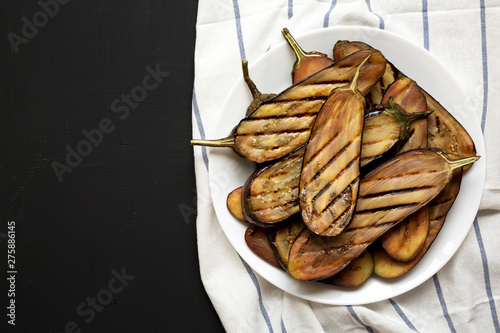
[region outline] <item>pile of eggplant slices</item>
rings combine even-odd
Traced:
[[[262,94],[248,75],[248,63],[243,61],[243,76],[254,98],[244,117],[227,138],[216,140],[192,140],[191,144],[218,147],[230,147],[240,155],[256,163],[257,168],[241,187],[230,193],[227,199],[228,210],[237,218],[250,223],[244,238],[251,251],[271,264],[283,268],[293,279],[320,282],[346,287],[359,287],[373,274],[386,278],[397,278],[414,267],[424,255],[439,232],[459,190],[462,175],[477,159],[474,143],[462,125],[430,95],[386,60],[382,53],[363,42],[340,40],[333,46],[333,59],[322,53],[303,50],[285,27],[282,32],[297,57],[292,72],[293,85],[278,94]]]

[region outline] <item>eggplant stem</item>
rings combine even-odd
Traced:
[[[282,28],[282,33],[287,42],[294,52],[297,58],[297,63],[301,63],[302,59],[315,55],[313,55],[303,50],[297,42],[293,37],[290,32],[287,28]]]
[[[210,140],[194,139],[190,141],[193,146],[195,145],[213,147],[231,147],[231,148],[235,146],[235,142],[233,137],[227,137],[229,138],[225,138],[216,140]]]
[[[454,170],[465,166],[473,163],[480,159],[480,156],[470,156],[472,157],[467,157],[456,160],[449,160],[448,158],[448,163],[450,163],[450,165],[451,171],[455,171]]]
[[[243,75],[245,82],[247,85],[251,93],[253,98],[258,98],[262,96],[262,94],[258,89],[256,85],[250,77],[249,74],[248,67],[248,63],[247,59],[243,59],[242,61],[242,65]]]
[[[444,152],[440,150],[436,151],[440,156],[446,160],[446,161],[450,166],[450,175],[451,175],[453,171],[457,169],[473,163],[480,159],[481,156],[475,155],[477,156],[473,156],[456,159],[454,160],[449,157],[449,155]]]
[[[404,116],[406,116],[408,120],[409,124],[410,123],[416,120],[421,119],[427,118],[428,116],[434,112],[434,110],[428,110],[424,111],[418,112],[405,113]]]
[[[358,79],[359,79],[360,71],[361,67],[366,63],[371,56],[372,55],[368,55],[360,64],[357,68],[355,73],[351,80],[348,90],[356,91],[357,87]]]

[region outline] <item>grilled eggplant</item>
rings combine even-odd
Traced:
[[[476,153],[474,142],[468,133],[460,123],[437,101],[428,93],[420,87],[419,88],[426,100],[427,107],[434,110],[433,114],[427,120],[427,146],[430,147],[440,149],[450,154],[454,154],[461,157],[474,156]],[[342,57],[358,50],[368,49],[369,45],[362,43],[345,41],[336,45],[338,49],[337,53],[342,51]],[[412,220],[423,222],[427,212],[416,212],[422,217]],[[395,75],[405,76],[394,67]],[[394,253],[390,253],[396,258],[403,258]],[[465,166],[463,171],[465,171],[471,166]],[[422,123],[418,127],[422,128]],[[415,243],[414,248],[416,249]]]
[[[359,255],[385,232],[405,218],[427,204],[439,194],[449,182],[453,171],[464,166],[475,162],[480,156],[475,156],[457,160],[451,160],[444,152],[423,148],[408,151],[397,155],[365,176],[361,181],[356,209],[353,219],[347,228],[339,235],[332,237],[318,236],[308,229],[304,229],[299,235],[290,249],[288,272],[294,278],[300,280],[316,280],[328,277],[342,270],[345,266]]]
[[[325,54],[323,53],[313,51],[305,52],[293,37],[288,29],[285,28],[281,31],[284,37],[295,54],[296,60],[293,66],[292,73],[292,81],[294,84],[327,67],[335,62]]]
[[[369,45],[360,41],[338,40],[335,44],[333,48],[333,53],[334,61],[337,61],[351,54],[361,50],[369,50],[374,49]]]
[[[252,161],[259,163],[273,160],[286,155],[307,142],[309,138],[311,129],[317,114],[327,98],[335,87],[346,85],[353,76],[359,64],[369,56],[368,60],[360,71],[358,83],[358,90],[365,95],[378,81],[384,72],[386,60],[378,50],[364,50],[352,54],[292,86],[273,98],[261,104],[239,123],[230,137],[218,140],[192,140],[190,144],[220,147],[231,147],[242,156]]]
[[[278,223],[299,212],[299,178],[305,147],[301,147],[294,152],[284,157],[275,163],[265,165],[259,168],[248,178],[243,187],[242,195],[243,209],[243,213],[247,221],[256,225],[263,227],[270,227]]]
[[[435,98],[419,86],[426,99],[427,108],[434,110],[433,114],[427,119],[428,129],[428,147],[440,149],[449,154],[455,154],[461,157],[476,156],[475,144],[469,134],[466,130]],[[337,43],[334,49],[334,60],[337,62],[340,56],[346,56],[360,50],[366,50],[372,48],[368,45],[361,42],[342,41]],[[396,68],[393,65],[392,67],[396,76],[405,75]],[[467,166],[463,169],[465,171],[471,166]]]
[[[236,218],[240,220],[245,220],[245,218],[243,214],[242,195],[242,187],[239,187],[234,190],[230,192],[226,200],[226,205],[230,213]]]
[[[427,237],[429,225],[429,207],[426,205],[416,212],[410,215],[397,225],[386,232],[380,239],[382,247],[387,253],[392,258],[399,261],[409,261],[416,257],[422,248]]]
[[[441,149],[447,153],[456,155],[462,157],[474,156],[476,152],[475,146],[473,141],[469,134],[463,126],[437,101],[429,94],[425,90],[421,89],[426,99],[428,107],[434,110],[433,115],[428,118],[428,147]],[[464,167],[464,171],[468,170],[469,166]]]
[[[247,245],[250,249],[253,252],[259,257],[273,266],[281,268],[281,266],[269,241],[269,236],[267,230],[258,227],[254,225],[250,225],[246,230],[244,235],[245,241]]]
[[[418,263],[426,253],[441,229],[445,221],[445,218],[459,192],[461,180],[462,169],[455,170],[451,181],[439,195],[429,203],[429,212],[430,216],[428,232],[424,244],[422,248],[412,260],[405,262],[396,260],[387,254],[383,247],[373,251],[375,263],[374,273],[379,276],[385,278],[396,278],[406,273]]]
[[[425,206],[408,217],[406,219],[383,235],[381,241],[382,245],[388,254],[394,259],[404,261],[408,261],[414,258],[423,246],[427,233],[429,222],[429,207]],[[384,102],[392,98],[411,114],[422,111],[427,109],[426,99],[417,84],[412,80],[405,76],[401,76],[388,88],[384,96]],[[400,150],[402,152],[412,149],[427,147],[427,116],[411,123],[410,126],[410,135],[408,140]]]
[[[242,198],[246,220],[260,226],[273,226],[299,211],[299,181],[305,147],[299,149],[273,163],[267,163],[256,170],[245,182]],[[361,173],[365,174],[379,164],[394,155],[406,141],[409,135],[409,125],[413,120],[428,116],[430,111],[409,114],[396,104],[390,103],[386,105],[380,105],[365,116],[362,138],[361,159]]]
[[[363,130],[365,103],[364,97],[357,89],[359,70],[365,62],[362,62],[351,82],[348,86],[336,88],[327,100],[318,114],[305,150],[299,184],[300,206],[302,217],[307,227],[316,234],[326,236],[334,236],[340,233],[351,220],[357,198],[360,174],[361,137]]]
[[[288,263],[288,258],[290,249],[292,245],[296,238],[299,234],[305,227],[305,226],[299,214],[298,214],[293,217],[291,217],[287,223],[283,225],[269,230],[270,240],[271,245],[275,251],[277,257],[282,267],[286,270]]]
[[[348,288],[352,288],[361,286],[373,274],[374,270],[374,261],[373,256],[369,250],[367,250],[362,253],[355,259],[349,263],[346,267],[336,274],[321,281],[322,282]]]
[[[422,112],[428,109],[425,97],[416,83],[416,82],[406,77],[402,76],[392,83],[387,90],[381,103],[388,103],[391,98],[405,110],[409,113]],[[427,116],[411,123],[410,128],[410,135],[408,140],[401,149],[401,152],[412,149],[419,148],[425,148],[427,145]]]
[[[376,167],[402,149],[403,145],[407,142],[412,132],[410,126],[414,121],[428,117],[433,111],[412,112],[408,114],[399,104],[394,103],[394,99],[390,99],[387,104],[382,104],[372,107],[365,117],[362,140],[361,160],[362,174],[366,174],[370,170]]]
[[[378,104],[383,103],[382,99],[384,95],[386,90],[395,80],[397,76],[397,72],[391,63],[387,61],[386,64],[386,69],[383,75],[380,80],[370,91],[365,97],[368,105],[374,105]],[[363,42],[357,41],[353,41],[339,40],[334,46],[333,50],[334,60],[337,61],[351,54],[360,50],[368,50],[373,49],[371,46]]]

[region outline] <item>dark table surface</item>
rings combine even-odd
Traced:
[[[191,139],[191,105],[194,71],[195,28],[197,1],[134,1],[4,0],[0,5],[1,43],[0,55],[1,121],[0,196],[0,303],[3,332],[223,332],[220,321],[201,283],[196,242],[196,192]],[[11,318],[14,301],[15,327],[8,323]]]

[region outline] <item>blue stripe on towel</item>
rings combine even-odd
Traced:
[[[480,0],[481,35],[482,47],[483,86],[483,105],[481,121],[481,129],[484,134],[484,132],[487,115],[489,86],[488,85],[488,65],[487,50],[486,27],[486,21],[485,2],[484,0]],[[477,218],[473,222],[476,237],[480,251],[483,264],[483,268],[486,290],[490,306],[494,326],[496,332],[500,332],[500,326],[494,298],[492,294],[489,270],[487,257],[482,238]]]
[[[454,326],[452,319],[449,315],[445,299],[444,298],[437,274],[433,275],[433,279],[436,290],[437,295],[442,309],[443,314],[446,320],[451,332],[456,332]],[[428,7],[427,0],[422,0],[423,35],[423,39],[424,47],[429,52],[429,30],[428,11]]]
[[[417,332],[419,332],[404,313],[397,303],[394,300],[390,299],[389,300],[390,302],[398,314],[409,328],[414,331]]]
[[[449,315],[445,299],[444,298],[437,274],[433,275],[433,279],[436,290],[437,295],[442,309],[443,314],[446,320],[451,332],[456,332],[452,319]],[[423,28],[424,48],[429,52],[429,28],[428,13],[427,0],[422,0]]]
[[[266,323],[270,332],[273,333],[273,330],[268,313],[267,312],[263,303],[260,285],[254,273],[248,264],[240,257],[241,260],[245,268],[256,288],[258,296],[260,309]],[[234,12],[236,23],[236,27],[241,60],[245,59],[246,57],[241,26],[241,18],[239,8],[238,0],[233,0],[233,4]]]
[[[352,306],[348,305],[349,306],[346,306],[350,314],[354,317],[357,322],[361,325],[370,333],[374,333],[374,330],[369,326],[363,323],[359,318],[354,310]]]
[[[428,15],[427,0],[422,0],[422,4],[423,24],[423,32],[424,44],[424,48],[429,51],[429,28]]]
[[[495,304],[491,288],[490,278],[488,262],[486,253],[482,239],[480,229],[477,218],[476,218],[473,223],[480,252],[483,265],[483,269],[486,291],[488,298],[493,319],[493,323],[495,327],[495,332],[500,332],[500,327],[499,323]]]
[[[382,17],[376,13],[372,11],[370,0],[365,0],[366,3],[369,11],[373,14],[377,16],[379,20],[379,29],[383,30],[384,28],[385,30],[385,23]]]
[[[195,89],[193,87],[192,102],[195,116],[198,127],[198,129],[200,133],[201,139],[206,139],[206,137],[200,113],[199,108],[197,101]],[[204,162],[207,169],[208,171],[208,160],[207,149],[204,145],[201,148]]]
[[[261,311],[262,315],[263,315],[267,325],[270,333],[273,333],[273,329],[271,324],[270,319],[266,310],[263,303],[261,289],[258,281],[257,278],[248,264],[240,257],[240,258],[242,262],[257,290],[259,300],[259,304]]]
[[[488,102],[488,73],[487,52],[486,29],[485,6],[485,0],[480,0],[481,8],[481,29],[482,51],[482,56],[483,78],[483,106],[481,124],[481,128],[484,134],[485,123],[486,121],[486,117]]]
[[[324,22],[323,27],[325,28],[329,26],[330,15],[332,11],[335,7],[337,3],[337,1],[336,0],[332,0],[331,6],[327,12],[324,17]]]
[[[436,273],[433,277],[434,284],[438,295],[439,302],[440,302],[444,317],[445,317],[448,325],[452,333],[456,333],[456,329],[455,329],[452,321],[450,316],[449,315],[446,303],[444,299],[444,296]]]
[[[281,325],[282,333],[287,333],[286,326],[285,328],[284,322],[282,317],[281,321]]]
[[[240,55],[242,60],[246,58],[245,50],[242,35],[241,20],[239,8],[238,0],[233,0],[233,5],[236,24],[236,28],[238,40],[239,47],[240,51]]]
[[[288,0],[288,19],[291,19],[293,16],[293,0]]]

